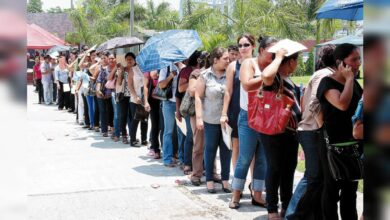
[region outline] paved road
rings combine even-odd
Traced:
[[[176,180],[188,181],[187,177],[183,175],[181,170],[177,168],[167,168],[161,165],[161,160],[153,160],[146,156],[147,151],[146,147],[132,148],[119,142],[115,143],[108,138],[103,138],[97,133],[80,128],[75,122],[75,115],[62,111],[58,111],[54,105],[48,106],[36,104],[37,94],[33,92],[33,87],[28,86],[28,132],[27,136],[29,144],[28,157],[28,172],[29,176],[28,201],[29,219],[36,220],[56,219],[60,220],[108,219],[112,220],[127,219],[266,219],[266,210],[251,205],[248,191],[244,191],[244,196],[241,202],[241,208],[237,210],[232,210],[227,207],[231,195],[223,193],[220,189],[217,194],[213,195],[208,194],[204,185],[197,187],[186,184],[182,185],[175,184]],[[159,184],[158,189],[150,186],[154,184]],[[296,177],[298,181],[302,174],[297,173]],[[217,190],[222,185],[216,184]]]

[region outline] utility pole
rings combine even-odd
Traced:
[[[130,0],[130,36],[133,36],[134,32],[134,0]]]
[[[71,0],[71,9],[74,9],[74,2],[75,1]]]

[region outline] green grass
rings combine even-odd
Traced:
[[[305,161],[298,158],[298,163],[296,169],[297,171],[298,169],[298,171],[303,173],[305,170]],[[360,180],[358,184],[358,192],[364,193],[363,192],[363,180]],[[301,146],[299,146],[298,155],[300,154],[302,150]]]
[[[292,81],[297,85],[299,86],[301,83],[305,86],[307,86],[307,85],[309,81],[311,76],[293,76],[295,77],[291,77]],[[363,79],[358,79],[359,84],[363,87]]]

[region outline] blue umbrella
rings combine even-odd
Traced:
[[[197,32],[194,30],[169,30],[158,35],[154,36],[147,41],[143,48],[140,52],[136,59],[137,63],[142,71],[146,72],[154,70],[162,69],[172,64],[186,59],[190,57],[195,50],[202,46],[202,43]]]
[[[47,54],[51,54],[55,52],[62,52],[69,51],[70,49],[70,47],[69,46],[57,45],[49,49],[49,52],[48,50]]]
[[[352,20],[363,20],[363,0],[327,0],[316,13],[316,18],[319,19],[333,19]]]

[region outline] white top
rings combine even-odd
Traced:
[[[143,75],[138,65],[137,65],[133,67],[132,66],[133,74],[133,85],[136,93],[138,97],[140,97],[142,96],[142,92],[141,88],[143,87]],[[130,99],[131,102],[136,103],[136,97],[131,96]]]
[[[174,102],[176,102],[176,98],[175,96],[177,87],[177,83],[179,72],[177,68],[173,63],[170,67],[170,71],[176,71],[177,73],[175,77],[173,78],[172,87],[172,91],[173,97],[169,99],[169,101]],[[158,82],[162,81],[162,80],[166,79],[169,74],[167,71],[168,68],[163,68],[165,69],[161,69],[159,75]]]
[[[320,83],[323,78],[333,74],[334,70],[330,68],[325,68],[315,72],[311,77],[309,82],[306,88],[304,93],[303,100],[304,106],[302,114],[302,118],[298,125],[298,130],[303,131],[311,131],[319,129],[321,125],[317,124],[322,120],[322,113],[320,103],[317,97],[317,93],[318,87]]]
[[[248,94],[243,88],[241,83],[240,86],[240,108],[246,111],[248,111]],[[257,58],[253,58],[251,59],[254,65],[255,69],[255,71],[254,76],[257,77],[261,75],[261,70],[260,70],[257,62]]]

